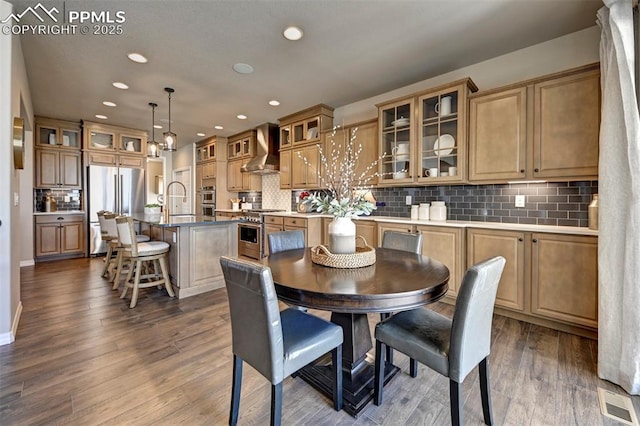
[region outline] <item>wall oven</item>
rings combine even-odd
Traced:
[[[214,217],[215,215],[215,204],[201,204],[201,214],[206,216],[210,216]]]

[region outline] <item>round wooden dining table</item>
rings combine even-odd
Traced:
[[[376,261],[373,265],[362,268],[346,269],[326,267],[312,262],[310,248],[278,252],[264,259],[262,263],[270,267],[276,291],[280,300],[290,304],[316,309],[331,311],[331,321],[342,326],[344,332],[343,353],[343,386],[344,410],[356,417],[372,398],[374,373],[372,364],[366,360],[368,351],[372,348],[371,334],[367,317],[368,313],[396,312],[420,307],[436,301],[443,297],[448,289],[449,269],[437,260],[424,256],[394,249],[376,248]],[[317,389],[328,396],[332,395],[332,384],[330,368],[325,358],[300,370],[299,375]],[[385,365],[385,384],[400,370],[391,363]]]

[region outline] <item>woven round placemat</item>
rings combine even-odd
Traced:
[[[311,252],[311,258],[314,263],[334,268],[359,268],[369,266],[376,262],[376,253],[374,248],[368,245],[363,236],[357,236],[356,238],[361,239],[365,245],[361,247],[356,247],[356,252],[351,254],[337,254],[331,253],[325,245],[320,245],[312,247]]]

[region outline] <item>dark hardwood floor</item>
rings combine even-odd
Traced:
[[[21,269],[23,310],[16,341],[10,345],[0,346],[0,425],[103,425],[221,425],[227,423],[231,388],[231,337],[226,292],[222,289],[182,300],[170,299],[163,290],[142,289],[137,308],[131,309],[100,275],[101,259],[78,259],[39,264]],[[619,423],[602,417],[598,407],[597,386],[622,393],[617,386],[598,379],[596,372],[597,342],[583,338],[495,315],[490,366],[495,420],[500,425],[614,425]],[[358,419],[332,409],[329,401],[300,379],[287,378],[283,384],[283,425],[446,425],[450,423],[448,380],[421,365],[416,380],[408,375],[408,358],[396,353],[395,360],[404,370],[385,389],[383,406],[368,406]],[[240,410],[240,425],[261,425],[269,423],[270,384],[247,365],[245,369]],[[464,383],[464,416],[467,425],[483,424],[477,372],[473,372]],[[430,307],[448,315],[452,315],[452,307],[442,302]],[[633,397],[636,412],[640,412],[640,397]],[[379,316],[370,315],[372,329]],[[313,312],[328,318],[327,312]]]

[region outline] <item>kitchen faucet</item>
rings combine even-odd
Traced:
[[[183,204],[187,199],[187,190],[185,186],[182,182],[178,181],[172,181],[170,182],[169,182],[166,188],[165,195],[165,203],[164,201],[165,206],[164,207],[165,221],[168,222],[169,220],[170,215],[169,210],[169,198],[172,198],[169,191],[171,186],[174,184],[179,184],[184,190],[184,195],[182,196],[183,200]]]

